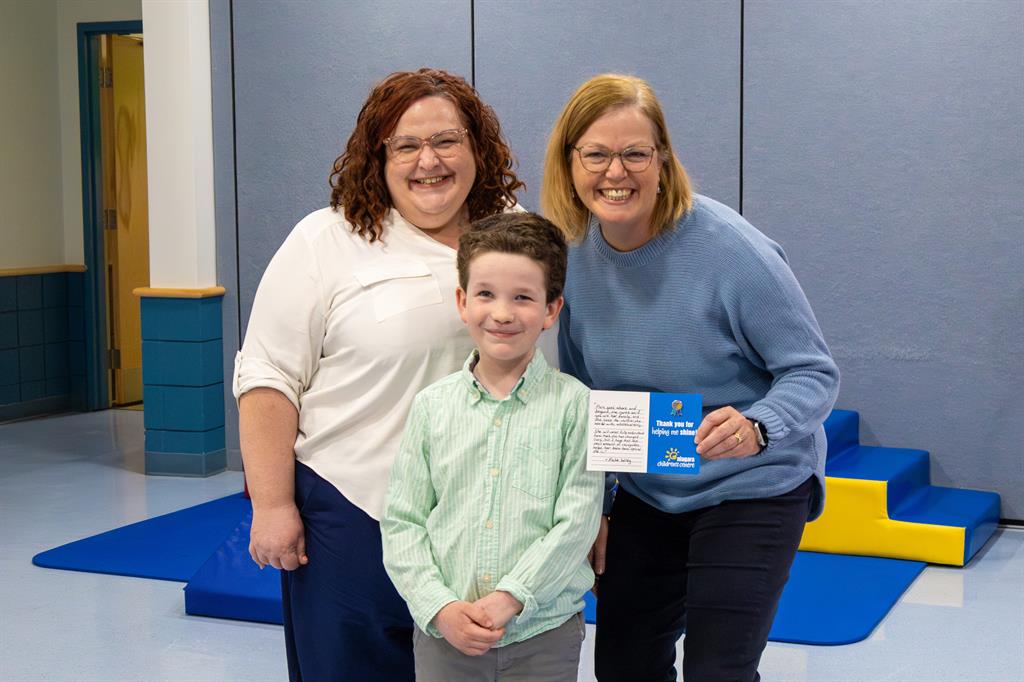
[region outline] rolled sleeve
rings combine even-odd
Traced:
[[[232,387],[236,400],[253,388],[262,387],[272,388],[284,394],[298,411],[302,396],[316,371],[324,342],[326,308],[323,293],[323,285],[314,251],[300,232],[294,230],[272,259],[265,272],[256,293],[243,345],[235,359]]]

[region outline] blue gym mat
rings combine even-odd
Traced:
[[[185,582],[189,580],[239,523],[239,519],[247,512],[251,514],[251,502],[239,493],[149,519],[80,540],[37,554],[32,560],[33,564],[43,567]]]
[[[185,582],[185,609],[188,614],[272,623],[281,623],[280,576],[276,568],[258,569],[247,554],[252,505],[240,493],[128,526],[44,552],[32,558],[36,566],[153,578]],[[774,641],[821,645],[849,644],[867,637],[926,565],[922,562],[881,558],[805,552],[798,552],[769,638]],[[594,623],[595,600],[588,593],[584,617]]]

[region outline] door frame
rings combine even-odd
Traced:
[[[85,409],[92,411],[110,408],[108,375],[106,290],[104,256],[104,237],[102,218],[102,174],[100,146],[99,63],[98,43],[95,39],[99,34],[117,34],[144,33],[142,20],[131,21],[83,22],[77,24],[78,71],[81,144],[83,231],[84,263],[86,267],[83,297],[86,384]]]

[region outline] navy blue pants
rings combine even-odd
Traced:
[[[370,682],[402,682],[415,680],[412,644],[413,622],[406,607],[383,568],[379,523],[349,501],[332,485],[303,464],[296,462],[296,502],[305,526],[308,564],[294,571],[281,571],[284,620],[289,676],[293,682],[347,681]]]
[[[685,629],[683,675],[687,682],[759,681],[757,667],[806,522],[814,482],[812,477],[790,492],[773,498],[724,502],[715,506],[679,514],[664,513],[619,488],[612,511],[607,548],[606,569],[598,584],[595,672],[600,682],[674,682],[676,644]]]

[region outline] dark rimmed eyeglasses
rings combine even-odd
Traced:
[[[626,170],[632,172],[642,172],[650,166],[658,150],[652,146],[636,146],[628,147],[618,152],[613,152],[606,148],[596,145],[586,145],[581,147],[569,146],[578,153],[582,166],[588,171],[597,173],[603,172],[609,168],[614,158],[618,157]]]
[[[383,142],[391,155],[396,161],[404,163],[413,161],[418,157],[423,145],[429,146],[438,157],[445,158],[451,158],[457,154],[464,140],[468,130],[463,128],[439,131],[427,138],[421,138],[414,136],[394,136],[386,138]]]

